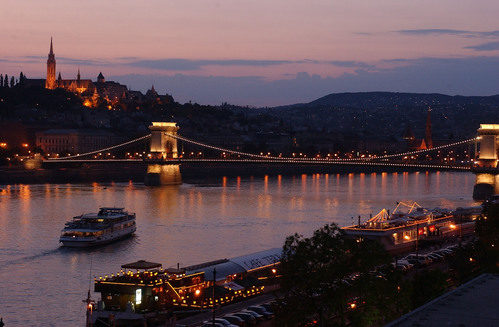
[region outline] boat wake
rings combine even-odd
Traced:
[[[38,259],[46,257],[61,252],[61,250],[59,247],[54,249],[49,250],[33,255],[18,258],[11,260],[5,261],[0,263],[0,271],[10,267],[10,266],[24,264],[30,263]]]

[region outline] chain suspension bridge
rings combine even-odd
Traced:
[[[123,162],[144,162],[154,164],[173,165],[185,163],[219,163],[232,164],[253,163],[299,165],[319,165],[328,166],[341,165],[401,167],[421,169],[458,170],[470,170],[473,162],[466,162],[461,164],[421,163],[401,162],[396,158],[430,154],[442,150],[477,142],[481,137],[476,137],[431,148],[376,156],[375,155],[355,158],[315,157],[296,157],[264,155],[244,152],[212,145],[188,138],[177,134],[178,127],[173,123],[154,123],[151,127],[151,133],[116,145],[89,152],[44,160],[44,164],[85,163],[108,162],[118,163]],[[139,159],[130,159],[102,158],[96,155],[104,153],[108,154],[148,141],[150,142],[150,152]],[[196,158],[187,158],[178,155],[177,146],[177,141],[204,149],[210,150],[218,155],[211,158],[202,157]]]
[[[149,128],[151,133],[116,145],[88,152],[43,160],[43,168],[53,169],[54,175],[59,173],[68,176],[74,176],[77,172],[86,176],[92,174],[92,170],[101,174],[112,175],[119,179],[125,177],[130,179],[145,178],[145,185],[162,185],[181,184],[182,177],[231,176],[269,174],[306,174],[350,172],[394,172],[417,171],[469,171],[476,175],[474,197],[478,199],[499,192],[499,124],[481,124],[475,137],[430,148],[382,155],[372,155],[342,158],[335,156],[317,157],[302,157],[251,153],[217,146],[177,134],[179,127],[174,122],[153,122]],[[442,156],[453,152],[455,148],[467,146],[469,151],[465,160],[449,160],[442,164]],[[204,149],[203,156],[185,157],[177,148],[178,143],[191,146],[196,149]],[[123,158],[118,158],[126,151],[133,147],[146,147],[149,142],[149,150],[139,153],[134,157],[129,154]],[[434,159],[440,155],[439,161]]]

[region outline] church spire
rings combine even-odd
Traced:
[[[79,82],[81,78],[80,77],[80,70],[78,67],[77,79]]]
[[[431,107],[428,107],[426,124],[425,137],[424,141],[425,139],[426,146],[428,149],[433,148],[432,136],[431,121]]]
[[[55,89],[56,87],[56,63],[55,56],[53,50],[53,41],[51,36],[50,49],[50,51],[48,55],[47,66],[47,74],[46,78],[45,87],[48,89]]]

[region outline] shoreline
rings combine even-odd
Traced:
[[[110,182],[144,182],[146,176],[147,164],[143,163],[137,164],[101,164],[83,165],[79,167],[46,169],[46,168],[29,170],[22,168],[14,168],[4,167],[0,168],[0,185],[33,184],[54,184],[77,183]],[[239,166],[211,165],[201,167],[182,164],[179,169],[183,181],[194,179],[212,177],[265,176],[315,174],[381,173],[425,172],[441,172],[436,169],[420,169],[413,167],[387,167],[357,166],[336,167],[314,166],[280,166],[260,164],[251,167]],[[472,173],[469,171],[460,171],[464,173]]]

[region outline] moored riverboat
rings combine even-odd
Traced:
[[[118,326],[132,326],[136,324],[143,326],[144,322],[154,323],[170,321],[175,316],[180,317],[201,311],[243,300],[260,294],[278,284],[278,270],[282,249],[270,249],[230,259],[223,259],[192,266],[169,268],[163,269],[161,264],[142,260],[121,266],[121,270],[116,273],[95,278],[94,282],[95,292],[101,293],[101,300],[90,305],[91,315],[90,319],[93,324],[101,322]]]
[[[453,237],[466,235],[474,232],[474,225],[477,214],[476,208],[469,208],[465,210],[461,208],[455,211],[440,208],[430,209],[424,208],[415,202],[411,203],[400,202],[392,212],[386,209],[382,209],[377,215],[370,217],[366,222],[361,222],[361,217],[359,216],[358,224],[341,228],[346,235],[356,238],[363,238],[376,240],[382,244],[386,250],[393,254],[397,254],[410,251],[417,247],[419,242],[424,241],[436,241],[448,239]]]
[[[96,213],[91,213],[85,214],[75,217],[65,225],[61,232],[60,241],[64,247],[87,247],[100,245],[109,243],[131,236],[136,230],[135,213],[129,213],[122,208],[108,207],[103,207]]]

